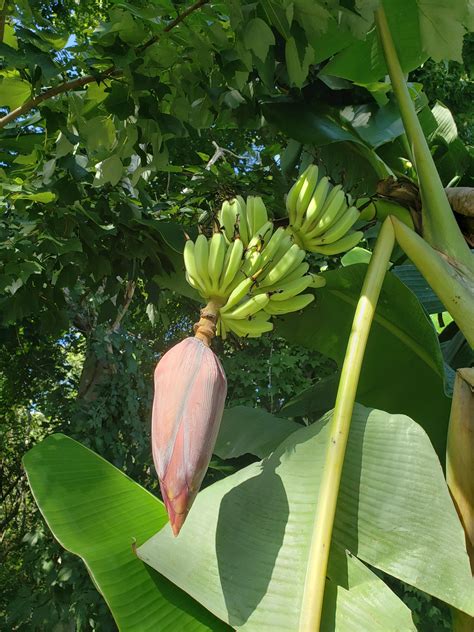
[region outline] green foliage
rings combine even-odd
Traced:
[[[165,621],[169,629],[220,629],[218,622],[207,612],[157,573],[150,573],[137,559],[133,550],[134,542],[139,544],[152,535],[155,529],[165,524],[167,517],[163,504],[134,482],[95,454],[60,433],[48,438],[35,450],[25,456],[24,463],[35,497],[52,531],[63,546],[82,557],[114,615],[117,625],[121,628],[131,630],[154,630],[159,621]]]
[[[349,630],[410,629],[410,618],[366,569],[364,579],[370,598],[358,599],[357,557],[388,572],[463,608],[470,609],[469,564],[464,545],[464,535],[453,506],[438,460],[426,435],[412,420],[402,415],[391,415],[359,406],[354,410],[329,565],[323,629]],[[312,524],[329,432],[329,414],[323,421],[293,433],[264,462],[253,464],[200,493],[178,539],[173,539],[170,528],[163,529],[139,549],[139,556],[168,577],[233,626],[256,630],[278,624],[293,630],[298,622],[298,609],[292,606],[300,602],[306,567]],[[443,550],[436,545],[440,537],[448,539],[449,545]],[[347,590],[336,590],[338,584]],[[407,556],[400,555],[399,546]]]
[[[148,447],[152,368],[161,353],[190,332],[199,310],[195,295],[182,278],[183,230],[191,234],[199,217],[204,231],[210,233],[221,201],[236,194],[261,194],[277,223],[285,217],[284,196],[296,174],[313,159],[354,197],[374,193],[378,179],[390,173],[414,177],[373,31],[373,1],[320,3],[306,1],[266,0],[259,3],[206,3],[186,15],[187,4],[160,0],[155,3],[27,2],[4,3],[5,28],[0,46],[0,118],[32,97],[38,102],[0,130],[0,402],[2,453],[2,495],[7,491],[1,522],[5,523],[1,615],[11,629],[53,629],[57,624],[83,630],[111,630],[114,623],[78,558],[63,552],[40,519],[19,462],[28,447],[56,431],[64,432],[89,446],[153,492],[158,491]],[[259,407],[275,414],[314,419],[333,405],[337,376],[333,359],[339,363],[356,290],[343,289],[344,301],[330,289],[315,308],[316,320],[291,334],[302,346],[273,335],[256,341],[232,339],[217,347],[229,380],[228,406]],[[428,428],[427,418],[438,419],[437,445],[442,445],[448,402],[440,390],[443,376],[435,335],[428,329],[419,304],[397,287],[395,292],[404,310],[418,316],[400,327],[399,314],[384,314],[390,326],[376,323],[375,332],[385,350],[383,371],[368,367],[374,380],[362,401],[409,413]],[[469,141],[471,38],[464,47],[465,67],[427,62],[411,76],[425,85],[411,88],[445,184],[455,176],[462,185],[472,183]],[[399,3],[385,0],[406,71],[430,56],[459,59],[466,3]],[[389,327],[426,342],[434,369],[421,369],[421,389],[404,397],[403,390],[417,372],[416,352],[390,369]],[[251,443],[213,460],[206,485],[249,464],[249,453],[268,449]],[[453,365],[464,361],[462,336],[446,327],[443,352]],[[413,603],[409,594],[404,601],[420,614],[420,627],[443,626],[429,602]],[[436,115],[437,101],[451,107],[459,132],[456,140]],[[353,561],[347,560],[357,577],[370,577]],[[377,229],[365,226],[369,249]],[[338,259],[312,262],[338,269]],[[389,381],[390,387],[374,397],[373,392]],[[364,86],[339,78],[350,76]],[[309,393],[318,399],[308,407]]]

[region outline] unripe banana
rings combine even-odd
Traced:
[[[313,301],[315,297],[313,294],[304,294],[282,301],[276,301],[270,300],[264,309],[268,313],[274,315],[281,315],[303,309]]]
[[[242,337],[259,337],[264,333],[271,331],[273,328],[273,323],[266,321],[254,319],[253,320],[245,319],[243,320],[232,320],[226,321],[226,329],[234,331],[238,335]]]
[[[246,211],[247,223],[249,231],[249,240],[251,240],[254,235],[253,227],[254,225],[254,200],[255,200],[254,196],[248,196],[246,202]]]
[[[279,246],[271,260],[271,267],[274,267],[282,258],[286,254],[293,244],[293,240],[291,236],[286,233],[280,242]]]
[[[289,274],[285,275],[284,280],[285,283],[289,283],[304,276],[308,272],[309,268],[309,264],[306,262],[302,262],[292,270]],[[268,288],[268,291],[273,291],[278,289],[279,283],[276,284]]]
[[[246,248],[251,238],[250,231],[247,219],[246,204],[244,200],[241,196],[236,196],[234,201],[236,205],[236,213],[238,229],[239,234],[243,244],[245,249]]]
[[[221,276],[226,252],[226,241],[223,234],[219,232],[213,234],[210,244],[209,250],[208,271],[211,282],[212,290],[218,292],[219,280]]]
[[[371,203],[366,204],[360,212],[360,219],[364,221],[372,221],[376,216],[376,208],[374,202],[369,202]],[[364,198],[362,202],[359,199],[357,202],[362,204],[367,202],[367,198]]]
[[[188,272],[186,272],[185,276],[186,280],[191,287],[196,290],[200,293],[202,294],[203,291],[195,280],[190,276]]]
[[[254,281],[250,276],[241,281],[234,289],[231,293],[226,303],[220,310],[220,314],[224,314],[238,304],[243,297],[247,294]]]
[[[237,206],[235,200],[229,201],[225,200],[222,205],[220,212],[218,216],[220,226],[224,231],[225,236],[229,242],[233,239],[236,228],[236,224]]]
[[[346,205],[347,206],[344,192],[341,185],[336,185],[329,194],[319,219],[315,224],[313,228],[304,235],[305,240],[308,239],[319,236],[329,229],[340,210],[342,205]]]
[[[269,300],[268,294],[260,294],[251,297],[230,311],[225,312],[225,319],[235,319],[240,320],[251,316],[265,307]]]
[[[305,171],[297,180],[288,193],[286,199],[286,207],[289,215],[290,225],[294,224],[296,220],[296,205],[299,194],[304,182]]]
[[[225,293],[226,289],[230,286],[236,276],[241,265],[244,249],[241,239],[237,237],[230,245],[228,248],[229,255],[228,260],[224,267],[219,286],[219,290],[221,294]]]
[[[277,251],[279,247],[281,242],[285,235],[285,230],[283,227],[279,227],[271,237],[269,241],[266,245],[262,252],[262,265],[266,265],[269,261],[270,262]]]
[[[247,250],[255,249],[259,251],[262,251],[266,243],[268,243],[271,237],[273,229],[273,224],[271,221],[267,221],[261,226],[259,230],[255,232],[247,247]]]
[[[206,293],[206,288],[205,284],[199,274],[197,269],[194,250],[195,246],[193,241],[189,239],[184,246],[183,255],[185,267],[189,277],[191,277],[195,284],[195,288],[201,293],[205,295]]]
[[[363,236],[363,231],[357,231],[355,232],[349,233],[337,241],[330,244],[324,245],[313,244],[312,242],[308,242],[308,250],[329,256],[342,253],[352,249],[359,243]]]
[[[261,197],[254,197],[253,204],[253,235],[260,233],[262,228],[268,221],[268,216],[266,208],[264,203]]]
[[[225,340],[227,336],[227,330],[224,319],[221,318],[223,317],[219,317],[218,320],[218,324],[220,328],[219,334],[223,340]]]
[[[305,251],[295,244],[294,243],[287,252],[280,260],[277,264],[270,269],[263,280],[260,284],[260,287],[264,287],[275,284],[277,282],[294,269],[301,263],[305,255]]]
[[[207,237],[203,234],[199,234],[195,242],[194,251],[194,256],[196,264],[196,268],[199,276],[205,284],[206,294],[211,293],[211,280],[208,271],[209,247]]]
[[[323,277],[319,275],[313,274],[309,275],[312,277],[312,281],[309,287],[314,288],[320,288],[325,286],[326,284],[326,279]]]
[[[324,245],[333,243],[341,239],[346,234],[359,218],[360,214],[357,208],[353,207],[349,207],[342,217],[332,225],[332,227],[319,237],[312,240],[312,244]]]
[[[296,204],[296,218],[295,227],[301,226],[304,214],[315,191],[318,179],[319,171],[317,165],[310,165],[306,170],[303,184],[300,190]]]
[[[329,191],[330,185],[329,179],[325,176],[320,180],[308,205],[302,226],[301,227],[301,231],[303,234],[311,230],[322,213],[327,196]]]
[[[248,276],[253,276],[258,270],[262,268],[261,262],[262,256],[258,250],[254,249],[247,251],[245,256],[245,260],[242,266],[242,272]]]
[[[284,301],[293,297],[299,294],[308,288],[312,284],[313,280],[312,275],[306,275],[297,279],[287,282],[283,283],[280,288],[271,294],[271,301]]]

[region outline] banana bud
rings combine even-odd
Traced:
[[[202,482],[210,460],[217,436],[223,412],[227,389],[227,382],[221,363],[211,349],[198,337],[189,337],[173,347],[161,358],[155,370],[155,390],[152,417],[152,447],[154,464],[158,475],[162,496],[167,510],[174,535],[178,535]]]

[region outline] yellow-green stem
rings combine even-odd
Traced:
[[[447,309],[466,338],[470,345],[474,347],[474,277],[470,271],[457,262],[450,261],[447,257],[433,248],[422,238],[395,217],[391,216],[397,242],[422,274]]]
[[[348,436],[359,378],[367,341],[380,292],[394,244],[394,233],[392,223],[388,217],[382,227],[369,265],[355,313],[341,374],[333,417],[331,423],[331,431],[326,456],[325,466],[321,483],[314,524],[301,610],[299,632],[319,632],[324,594],[326,573],[338,495]]]
[[[383,7],[381,4],[375,12],[375,19],[394,93],[396,97],[412,154],[419,181],[423,210],[423,236],[433,247],[447,254],[453,259],[461,262],[472,271],[474,267],[473,258],[454,217],[421,126],[404,77]]]

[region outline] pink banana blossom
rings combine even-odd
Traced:
[[[211,349],[199,337],[189,337],[173,347],[162,357],[155,370],[155,390],[152,417],[152,444],[153,458],[158,475],[163,499],[167,510],[174,535],[178,535],[202,482],[212,454],[221,421],[227,389],[227,382],[221,363]]]

